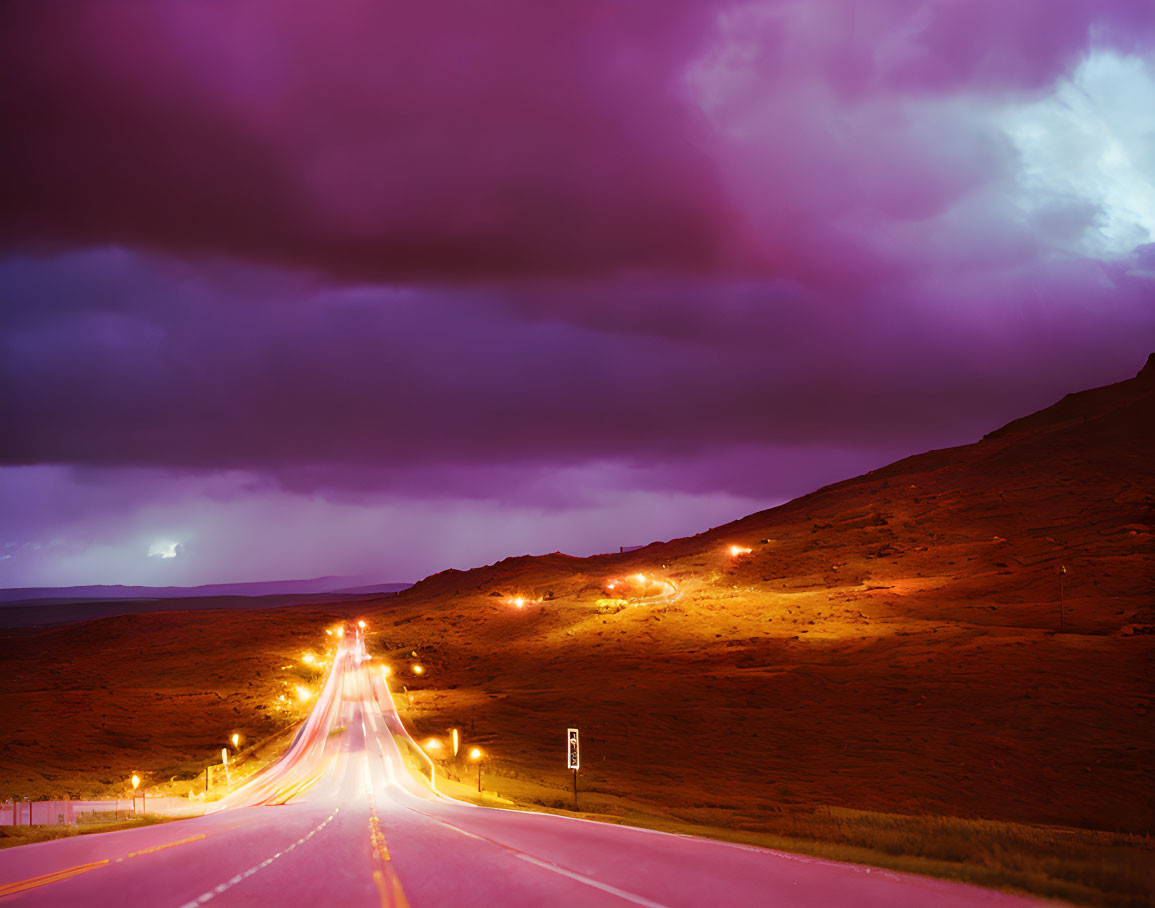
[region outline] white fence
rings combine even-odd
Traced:
[[[72,825],[79,817],[96,814],[107,814],[109,819],[119,818],[124,819],[143,814],[173,814],[189,812],[190,802],[184,798],[172,797],[138,797],[134,800],[130,798],[106,800],[57,800],[8,802],[0,806],[0,826],[23,825]]]

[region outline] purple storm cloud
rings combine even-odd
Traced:
[[[375,570],[393,581],[527,551],[595,552],[695,531],[922,449],[967,441],[1068,391],[1133,375],[1155,341],[1155,149],[1148,112],[1155,93],[1155,8],[1145,0],[634,2],[389,5],[356,0],[327,4],[11,0],[0,8],[0,112],[10,127],[0,150],[5,203],[0,213],[0,584],[213,581]]]

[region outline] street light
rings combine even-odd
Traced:
[[[424,669],[422,665],[418,664],[414,664],[412,667],[412,672],[416,675],[421,675],[424,673]]]
[[[441,751],[442,743],[438,738],[432,737],[425,742],[423,749],[427,752]]]
[[[457,728],[452,728],[452,742],[453,754],[455,758],[458,756],[459,750],[459,732]]]
[[[136,812],[136,792],[141,782],[140,778],[137,774],[133,774],[131,778],[131,782],[133,790],[133,811]],[[142,795],[142,813],[144,812],[143,793]]]
[[[477,763],[477,789],[480,794],[482,792],[481,773],[481,762],[483,755],[481,748],[473,747],[470,751],[469,756],[470,760]]]
[[[366,625],[365,621],[359,619],[358,623],[358,627],[362,629],[363,629],[367,626]]]
[[[240,737],[239,733],[234,733],[231,737],[231,741],[234,749],[238,749]]]

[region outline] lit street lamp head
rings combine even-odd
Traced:
[[[483,753],[480,748],[474,747],[470,750],[469,756],[472,761],[476,761],[480,760],[483,755]]]
[[[239,746],[240,735],[238,733],[234,733],[231,737],[232,744],[235,749]]]
[[[139,776],[133,773],[131,780],[132,787],[134,791],[139,787],[141,781]]]

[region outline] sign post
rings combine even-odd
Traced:
[[[1060,565],[1059,570],[1059,587],[1060,609],[1060,632],[1065,629],[1064,591],[1063,586],[1064,577],[1067,572],[1066,565]]]
[[[568,767],[573,771],[573,783],[575,807],[575,811],[578,810],[578,771],[580,767],[580,758],[579,729],[570,727],[567,731],[568,740],[567,763]]]

